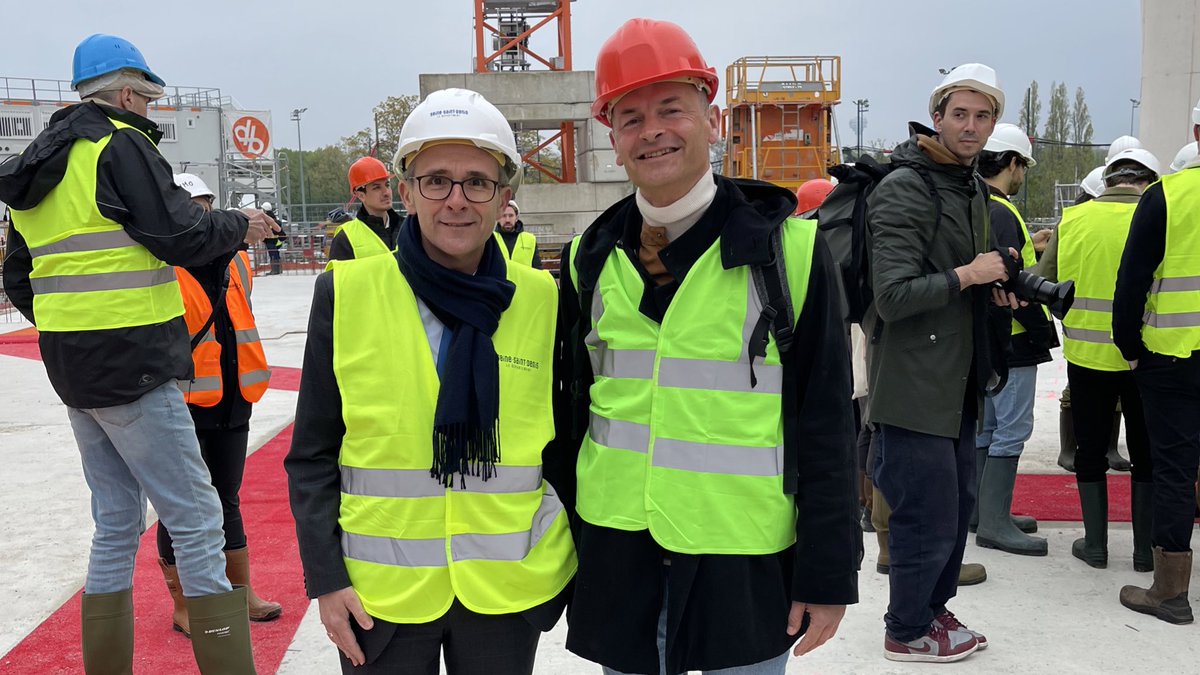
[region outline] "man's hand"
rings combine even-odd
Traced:
[[[799,633],[805,613],[809,614],[809,625],[805,634],[793,650],[794,656],[802,656],[818,648],[835,635],[846,610],[846,605],[823,605],[797,602],[793,602],[789,614],[787,628],[788,635],[794,636]]]
[[[373,626],[373,620],[365,611],[352,586],[317,597],[320,619],[326,630],[327,636],[351,662],[353,666],[365,665],[365,656],[355,638],[349,622],[349,616],[353,616],[361,628],[369,631]]]
[[[273,236],[282,230],[278,224],[262,210],[250,208],[239,209],[248,219],[248,228],[245,240],[246,244],[251,245],[259,243],[265,239]]]
[[[1001,288],[993,287],[991,290],[993,303],[1001,307],[1008,307],[1014,310],[1028,305],[1029,303],[1018,299],[1012,292],[1008,292]]]
[[[1039,254],[1044,252],[1047,247],[1048,243],[1052,236],[1053,230],[1049,228],[1046,228],[1032,233],[1031,239],[1035,252]]]
[[[956,268],[955,271],[960,281],[960,288],[965,289],[973,285],[987,284],[997,281],[1006,281],[1008,277],[1006,267],[999,253],[992,251],[977,255],[975,259],[969,264]]]
[[[1139,360],[1135,359],[1136,360],[1128,361],[1128,363],[1131,371],[1136,370],[1138,366]]]

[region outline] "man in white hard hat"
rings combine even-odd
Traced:
[[[1080,191],[1073,205],[1078,205],[1095,198],[1099,197],[1105,189],[1103,177],[1105,166],[1101,165],[1090,171],[1080,182]]]
[[[594,117],[608,128],[618,163],[626,169],[637,191],[612,206],[564,251],[561,282],[561,412],[555,445],[578,462],[566,468],[577,519],[580,567],[571,609],[567,649],[603,666],[605,674],[702,671],[782,675],[790,656],[809,653],[834,637],[848,605],[857,601],[856,567],[862,539],[857,520],[851,373],[833,263],[812,222],[791,218],[797,203],[791,191],[760,181],[734,180],[712,174],[708,151],[718,138],[717,77],[690,36],[675,23],[635,17],[606,40],[597,56]]]
[[[889,522],[890,600],[885,620],[884,657],[900,661],[957,661],[988,645],[983,634],[966,629],[946,606],[956,590],[976,489],[975,427],[984,394],[1001,359],[992,343],[1007,336],[991,336],[989,303],[1017,306],[1015,298],[992,287],[994,282],[1007,280],[1006,264],[992,242],[988,222],[987,188],[975,178],[976,162],[1004,109],[1004,96],[992,67],[975,63],[955,67],[931,93],[928,109],[934,129],[911,123],[912,137],[891,154],[896,168],[878,184],[868,200],[874,299],[863,324],[867,335],[879,336],[868,348],[871,400],[869,420],[878,426],[881,440],[873,478],[893,511]]]
[[[1105,162],[1106,167],[1116,155],[1126,150],[1135,149],[1145,149],[1143,144],[1138,138],[1128,135],[1122,135],[1113,140],[1110,144],[1106,153]]]
[[[495,234],[501,246],[501,252],[507,256],[509,260],[530,266],[536,269],[542,269],[542,264],[537,249],[537,244],[535,236],[524,229],[524,224],[520,219],[520,208],[516,200],[511,200],[503,207],[497,226]]]
[[[1191,540],[1195,505],[1195,482],[1200,456],[1200,346],[1200,293],[1196,292],[1200,271],[1200,230],[1196,226],[1200,205],[1200,163],[1193,162],[1185,169],[1165,177],[1145,190],[1135,212],[1117,274],[1112,323],[1113,340],[1132,369],[1143,401],[1153,467],[1153,523],[1151,536],[1154,576],[1151,587],[1124,586],[1119,597],[1122,605],[1172,623],[1189,623],[1194,619],[1188,596],[1192,564]],[[1192,111],[1192,136],[1200,142],[1200,102]]]
[[[433,673],[443,655],[450,675],[531,674],[539,635],[557,624],[576,565],[566,511],[554,488],[543,479],[542,454],[554,433],[551,399],[557,289],[549,273],[506,262],[492,234],[501,207],[509,201],[521,161],[511,128],[499,111],[476,92],[450,88],[431,93],[404,122],[393,167],[407,212],[393,252],[336,262],[318,278],[310,320],[293,445],[285,461],[308,595],[317,599],[327,636],[338,648],[345,673]]]
[[[1050,350],[1058,346],[1058,336],[1045,305],[1031,304],[1013,310],[1011,352],[1008,357],[1008,379],[1004,389],[985,398],[983,423],[976,442],[979,485],[975,523],[977,545],[1020,555],[1043,556],[1048,552],[1047,540],[1026,534],[1037,530],[1037,521],[1030,517],[1012,515],[1010,511],[1019,458],[1033,430],[1038,365],[1050,361]],[[1008,198],[1018,192],[1025,181],[1026,171],[1036,165],[1029,137],[1016,125],[1001,123],[996,126],[977,162],[977,170],[989,189],[989,213],[992,235],[999,246],[1019,250],[1024,268],[1033,267],[1037,261],[1034,243],[1021,214]]]
[[[263,243],[263,247],[267,250],[270,267],[268,275],[278,275],[282,273],[283,269],[281,257],[281,250],[285,244],[285,235],[282,228],[282,222],[273,209],[273,204],[268,201],[262,203],[261,209],[277,222],[281,224],[281,229],[277,236],[267,238]]]
[[[1103,177],[1107,188],[1096,199],[1065,209],[1061,221],[1037,271],[1049,280],[1074,279],[1076,296],[1071,310],[1064,318],[1064,350],[1070,394],[1070,409],[1076,447],[1074,465],[1086,536],[1073,542],[1072,554],[1090,566],[1104,569],[1108,563],[1107,528],[1109,499],[1107,477],[1114,438],[1113,412],[1119,403],[1125,426],[1131,476],[1132,525],[1134,534],[1133,563],[1135,571],[1150,571],[1154,565],[1151,547],[1152,464],[1143,403],[1130,368],[1110,336],[1113,323],[1114,291],[1121,257],[1139,199],[1146,187],[1158,180],[1161,168],[1157,159],[1145,149],[1133,148],[1119,152],[1106,163]]]

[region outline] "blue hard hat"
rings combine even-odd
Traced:
[[[93,34],[82,41],[75,49],[73,60],[73,74],[71,86],[74,90],[81,82],[105,75],[126,68],[135,69],[145,74],[149,80],[161,86],[165,86],[165,82],[150,70],[141,52],[130,42],[120,37],[104,34]]]

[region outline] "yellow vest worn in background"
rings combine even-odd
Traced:
[[[1118,270],[1124,249],[1136,203],[1093,201],[1065,208],[1058,229],[1058,275],[1060,279],[1073,279],[1075,283],[1075,301],[1063,320],[1064,332],[1063,348],[1065,358],[1075,365],[1102,371],[1128,371],[1129,366],[1112,340],[1112,306]]]
[[[446,613],[456,596],[465,607],[480,614],[507,614],[531,608],[554,598],[574,575],[576,560],[566,514],[556,493],[542,477],[541,453],[554,434],[551,398],[557,288],[548,273],[509,265],[506,276],[517,286],[511,305],[503,314],[493,341],[500,363],[500,459],[490,480],[467,476],[464,489],[457,476],[449,489],[430,476],[434,416],[440,383],[415,296],[391,255],[334,262],[334,365],[346,428],[339,459],[342,481],[339,523],[343,531],[343,556],[352,583],[368,614],[397,623],[426,623]]]
[[[516,239],[513,250],[510,255],[507,245],[503,240],[501,232],[495,231],[494,236],[499,246],[501,253],[505,256],[506,260],[510,260],[526,266],[532,266],[534,255],[536,251],[536,239],[534,235],[528,232],[521,232]]]
[[[694,264],[675,295],[661,325],[638,311],[645,288],[643,277],[622,250],[614,249],[608,256],[595,288],[590,332],[585,339],[593,369],[589,429],[578,458],[577,514],[593,525],[631,531],[647,530],[667,550],[693,554],[770,554],[795,543],[795,499],[783,491],[782,367],[772,334],[765,359],[754,359],[752,384],[747,342],[762,312],[750,267],[722,268],[719,238]],[[814,221],[787,219],[782,236],[791,301],[798,312],[805,302],[816,230]],[[572,265],[579,239],[571,246]]]
[[[83,138],[75,141],[69,151],[67,169],[61,181],[39,205],[27,210],[12,209],[12,224],[27,242],[32,259],[31,284],[34,295],[34,315],[40,332],[70,332],[114,329],[160,324],[185,314],[175,270],[130,237],[121,224],[102,216],[96,203],[97,169],[100,155],[111,139],[111,134],[95,142]],[[117,120],[110,120],[116,128],[135,128]]]
[[[1029,230],[1021,214],[1010,201],[994,194],[989,195],[991,200],[1004,206],[1012,213],[1021,227],[1024,238],[1024,244],[1020,252],[1023,264],[1023,269],[1027,270],[1033,267],[1037,262],[1036,253]],[[1012,322],[1012,335],[1024,334],[1027,330],[1014,318]],[[1040,307],[1049,321],[1050,315],[1048,309],[1044,305]]]
[[[1156,270],[1147,305],[1142,336],[1145,347],[1154,353],[1186,358],[1200,347],[1200,225],[1200,170],[1189,168],[1162,178],[1161,182],[1167,210],[1165,253],[1163,261]]]

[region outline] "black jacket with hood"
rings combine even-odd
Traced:
[[[203,265],[238,248],[248,230],[247,217],[237,211],[206,211],[191,200],[188,192],[174,184],[172,170],[155,145],[162,134],[153,122],[136,114],[93,102],[86,102],[56,111],[48,128],[21,154],[0,164],[0,199],[17,211],[35,208],[61,181],[66,173],[69,151],[77,139],[97,140],[113,135],[98,159],[95,201],[102,215],[122,225],[129,236],[167,264],[188,267]],[[160,324],[105,330],[70,332],[42,332],[39,337],[41,353],[51,383],[65,405],[78,408],[105,407],[129,403],[169,380],[191,378],[192,364],[188,332],[182,316]],[[24,239],[14,225],[10,231],[3,269],[4,289],[17,309],[36,326],[31,283],[32,258]],[[119,120],[145,133],[114,126],[109,118]]]
[[[799,473],[797,540],[794,546],[772,555],[691,555],[666,552],[647,531],[628,532],[584,523],[574,515],[576,484],[575,467],[590,403],[586,389],[593,376],[582,343],[591,321],[581,310],[576,279],[595,278],[614,246],[642,273],[645,285],[640,312],[659,322],[691,267],[718,240],[725,269],[769,262],[768,234],[794,212],[796,201],[791,192],[766,183],[715,177],[718,192],[698,223],[658,253],[674,281],[657,286],[638,261],[643,220],[632,195],[611,207],[581,235],[575,265],[563,264],[562,273],[558,356],[556,360],[556,438],[543,456],[546,474],[572,515],[580,561],[567,641],[568,649],[585,658],[625,672],[659,672],[655,632],[665,591],[668,598],[667,672],[717,669],[760,662],[781,655],[797,638],[785,634],[788,614],[792,601],[834,605],[857,603],[857,563],[862,534],[856,522],[854,443],[849,354],[831,257],[823,241],[816,241],[805,305],[797,308],[792,362],[803,388],[795,398],[798,409],[784,412],[798,416],[800,447],[788,447]]]

